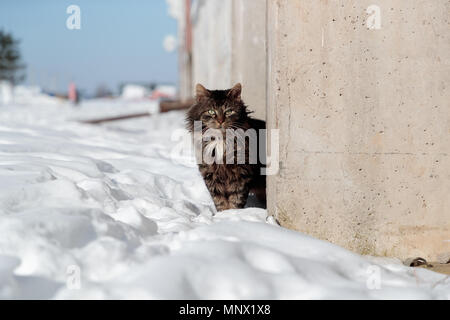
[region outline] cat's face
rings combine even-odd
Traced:
[[[208,90],[201,85],[197,85],[196,90],[196,103],[188,113],[188,120],[190,124],[195,121],[200,121],[203,123],[203,127],[209,129],[218,129],[222,130],[231,129],[245,129],[245,124],[247,116],[247,111],[245,106],[241,99],[241,85],[238,84],[231,89],[227,90]]]

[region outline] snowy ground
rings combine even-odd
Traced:
[[[172,130],[183,127],[183,113],[173,113],[99,126],[83,125],[72,120],[101,115],[109,116],[123,110],[139,111],[151,109],[154,105],[120,103],[104,101],[87,103],[81,110],[42,101],[32,106],[0,107],[0,298],[79,299],[125,299],[132,298],[155,299],[390,299],[450,299],[450,278],[422,269],[407,268],[398,261],[363,257],[328,243],[276,226],[262,209],[249,209],[215,214],[212,202],[196,168],[181,164],[189,160],[181,157],[175,161],[171,156],[175,143],[170,139]]]

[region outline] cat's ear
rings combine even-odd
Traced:
[[[205,98],[209,97],[210,93],[203,85],[199,84],[197,84],[196,87],[196,98],[198,102],[204,98]]]
[[[228,94],[229,97],[234,99],[237,100],[241,100],[242,86],[240,83],[238,83],[231,89],[230,90]]]

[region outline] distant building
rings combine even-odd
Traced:
[[[153,99],[159,99],[163,98],[172,99],[176,97],[177,90],[175,85],[167,84],[159,84],[153,83],[149,84],[141,83],[129,83],[120,85],[120,97],[124,99],[132,100]]]
[[[176,86],[172,85],[157,85],[154,90],[153,90],[151,95],[151,99],[173,99],[175,98],[177,94],[177,90]]]
[[[152,85],[129,84],[128,84],[122,86],[121,91],[121,98],[130,100],[143,99],[149,97],[152,90]]]

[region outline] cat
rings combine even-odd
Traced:
[[[261,163],[249,162],[249,146],[244,136],[245,146],[245,164],[237,164],[239,148],[237,141],[234,143],[235,161],[231,164],[224,160],[222,165],[218,162],[206,163],[204,159],[199,164],[199,170],[212,197],[217,211],[245,208],[250,189],[260,189],[254,192],[258,197],[260,202],[265,202],[265,178],[260,175]],[[193,134],[195,121],[201,122],[203,133],[209,129],[221,130],[224,144],[226,140],[226,130],[241,130],[255,129],[257,134],[259,129],[265,129],[265,122],[248,117],[250,113],[241,97],[242,88],[241,84],[236,84],[233,88],[226,90],[208,90],[199,83],[196,87],[196,96],[194,105],[189,110],[186,117],[188,130]],[[204,151],[211,142],[203,141],[202,146]],[[262,188],[264,191],[264,196],[260,197]],[[226,151],[222,156],[226,158]]]

